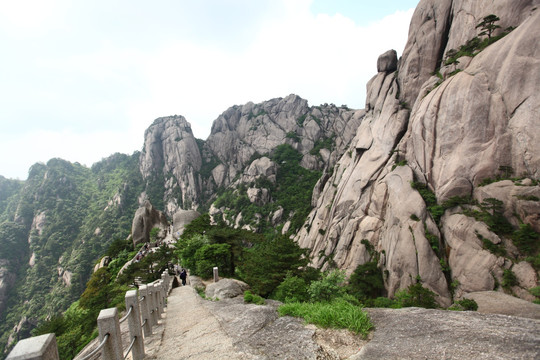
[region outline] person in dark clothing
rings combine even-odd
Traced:
[[[186,284],[186,280],[187,274],[185,269],[182,269],[181,274],[180,272],[180,277],[182,281],[182,285],[185,286]]]

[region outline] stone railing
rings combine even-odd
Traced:
[[[132,360],[141,360],[145,357],[144,339],[151,335],[153,326],[157,325],[165,306],[167,297],[172,287],[172,278],[166,270],[162,275],[161,279],[146,285],[140,285],[138,290],[128,290],[125,296],[126,314],[119,320],[117,308],[110,308],[101,310],[97,319],[97,324],[99,332],[99,345],[93,350],[83,356],[81,360],[95,359],[99,353],[102,360],[123,360],[131,353]],[[55,335],[51,333],[21,340],[16,345],[5,360],[60,360]],[[120,326],[123,321],[128,321],[130,343],[124,355]]]

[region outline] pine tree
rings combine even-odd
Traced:
[[[496,29],[501,27],[498,25],[493,24],[501,19],[494,14],[490,14],[483,18],[483,21],[479,23],[476,27],[482,29],[478,36],[482,36],[487,35],[489,40],[490,39],[491,39],[492,34]]]

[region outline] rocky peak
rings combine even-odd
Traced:
[[[166,213],[171,216],[179,209],[196,209],[214,197],[217,188],[229,186],[237,176],[256,159],[273,152],[279,145],[288,144],[302,154],[302,167],[314,170],[330,169],[345,150],[365,112],[348,109],[345,105],[338,107],[333,104],[309,107],[307,101],[296,95],[290,95],[284,98],[276,98],[257,104],[250,102],[244,105],[234,106],[226,110],[214,121],[211,133],[206,141],[197,140],[193,137],[189,123],[181,116],[159,118],[146,130],[144,149],[140,157],[140,169],[147,184],[146,191],[139,200],[150,199],[155,206],[164,208]]]
[[[292,146],[303,154],[305,158],[303,165],[312,169],[321,169],[327,166],[331,167],[348,144],[363,115],[361,111],[351,110],[345,106],[337,108],[334,104],[309,107],[307,101],[296,95],[292,94],[284,98],[272,99],[259,104],[248,103],[241,106],[234,106],[228,109],[215,120],[211,134],[207,141],[207,145],[223,164],[227,165],[229,178],[228,183],[244,167],[255,154],[263,155],[269,153],[279,145],[286,143]],[[317,159],[322,153],[309,154],[318,143],[332,137],[336,152],[326,154],[328,158],[321,161]]]
[[[200,189],[198,173],[201,168],[202,162],[200,151],[189,124],[184,117],[175,115],[156,119],[146,131],[143,151],[140,156],[140,171],[147,184],[146,195],[142,200],[150,198],[157,205],[162,205],[170,216],[180,207],[189,208],[198,202]]]
[[[497,235],[483,226],[473,217],[450,213],[440,218],[412,184],[420,182],[439,204],[455,196],[471,197],[479,203],[490,197],[504,202],[505,213],[514,227],[523,220],[533,228],[538,228],[534,205],[508,200],[508,194],[524,191],[519,197],[525,199],[537,190],[516,190],[526,182],[506,187],[504,193],[479,191],[478,185],[487,178],[501,178],[503,171],[538,179],[540,168],[540,146],[536,134],[540,133],[537,117],[540,101],[538,87],[540,80],[538,71],[540,22],[539,1],[505,1],[483,2],[422,0],[412,18],[408,41],[396,73],[389,72],[389,52],[379,58],[379,73],[368,82],[365,116],[352,142],[355,149],[354,156],[343,155],[317,198],[317,205],[296,237],[301,246],[312,249],[315,265],[324,266],[330,258],[349,273],[372,258],[363,241],[367,240],[380,254],[379,265],[383,272],[388,296],[420,279],[424,285],[439,295],[438,301],[443,305],[450,304],[452,289],[457,297],[472,291],[492,290],[495,283],[501,283],[504,271],[514,271],[518,280],[513,292],[527,299],[526,285],[539,280],[532,267],[516,264],[508,257],[491,254],[477,237],[483,231],[488,242],[498,243]],[[510,34],[471,56],[463,56],[457,61],[448,61],[448,50],[457,49],[478,34],[477,24],[491,12],[500,17],[501,31],[508,26],[517,27]],[[503,246],[512,252],[511,240],[505,239]],[[530,180],[526,183],[537,189],[536,182]]]

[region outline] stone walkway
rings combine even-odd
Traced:
[[[161,321],[164,329],[157,329],[149,340],[146,359],[173,360],[187,359],[194,360],[219,359],[244,359],[235,352],[231,339],[225,333],[217,320],[202,304],[203,300],[191,286],[186,286],[173,289],[168,299],[168,305]]]

